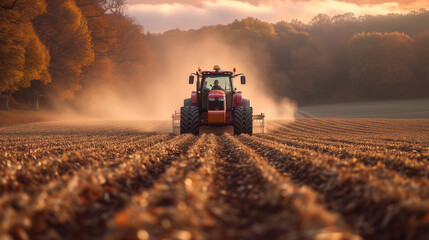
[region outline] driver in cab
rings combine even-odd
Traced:
[[[214,85],[211,90],[224,90],[220,87],[222,86],[219,86],[219,80],[215,80],[214,83]]]

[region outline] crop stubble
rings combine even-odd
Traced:
[[[360,239],[359,235],[366,239],[425,239],[429,234],[429,120],[343,119],[300,119],[293,122],[275,121],[269,122],[270,130],[266,135],[240,136],[206,134],[196,137],[189,135],[176,136],[144,131],[155,127],[156,123],[120,122],[82,124],[42,123],[0,128],[0,208],[0,238],[35,239],[255,239]]]

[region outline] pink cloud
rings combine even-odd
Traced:
[[[369,14],[407,13],[411,10],[417,10],[421,8],[429,8],[429,0],[422,0],[419,2],[414,0],[398,1],[399,3],[386,2],[390,0],[293,0],[208,0],[204,1],[190,0],[129,0],[128,12],[142,25],[146,31],[160,33],[172,29],[195,29],[205,26],[230,23],[236,19],[242,19],[248,17],[254,17],[264,21],[272,23],[283,20],[288,21],[294,19],[298,19],[304,22],[308,22],[315,16],[320,13],[325,13],[331,16],[352,12],[357,16]],[[364,4],[370,2],[372,4]]]
[[[149,4],[153,5],[166,4],[177,4],[190,5],[199,7],[203,7],[207,2],[216,2],[216,0],[128,0],[127,3],[130,4]],[[412,5],[414,6],[420,3],[428,3],[428,0],[337,0],[337,1],[355,4],[358,5],[375,5],[387,3],[392,3],[405,6],[408,5]],[[255,5],[262,5],[260,4],[269,5],[273,5],[281,3],[288,2],[288,0],[230,0],[231,2],[235,1],[236,2],[241,2],[250,4]],[[291,0],[294,2],[315,2],[326,1],[328,0]]]

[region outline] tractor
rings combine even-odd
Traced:
[[[257,115],[253,115],[253,110],[250,104],[250,100],[242,97],[242,92],[234,88],[234,78],[240,76],[241,84],[246,84],[246,78],[242,73],[236,74],[236,70],[234,67],[233,71],[222,71],[219,66],[215,65],[212,71],[201,71],[200,67],[197,71],[189,76],[189,84],[194,84],[195,76],[197,77],[196,86],[196,91],[192,91],[191,98],[184,99],[184,104],[179,113],[175,112],[172,116],[173,124],[173,132],[183,134],[190,133],[195,135],[199,135],[200,126],[233,126],[234,131],[234,135],[245,134],[252,135],[254,122],[257,127],[262,128],[262,133],[264,126],[264,114]]]

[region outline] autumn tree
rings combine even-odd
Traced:
[[[230,33],[234,33],[241,36],[243,38],[252,37],[252,38],[256,37],[263,38],[269,38],[275,35],[275,31],[274,27],[270,24],[257,19],[249,17],[242,20],[236,20],[232,23],[226,26],[226,30]]]
[[[413,70],[416,62],[414,48],[414,40],[407,35],[402,33],[395,32],[393,33],[364,33],[356,34],[350,41],[349,45],[350,67],[349,72],[351,81],[359,96],[363,99],[370,99],[391,98],[406,97],[411,91],[410,86],[413,86]]]
[[[82,88],[80,76],[82,68],[91,64],[94,58],[94,53],[92,48],[90,32],[88,29],[87,21],[79,8],[73,0],[47,0],[47,12],[35,19],[35,25],[42,41],[49,49],[51,57],[51,64],[49,70],[52,76],[52,82],[49,86],[49,92],[55,99],[64,100],[72,100],[75,96],[75,92]]]
[[[332,74],[332,66],[329,58],[324,49],[322,48],[316,42],[296,49],[291,52],[291,70],[289,73],[289,77],[293,80],[293,85],[292,85],[294,93],[292,93],[296,99],[300,99],[300,103],[317,103],[324,100],[329,99],[329,81]]]
[[[8,4],[0,4],[0,8],[5,9],[10,9],[14,8],[18,0],[14,0],[12,1]]]
[[[415,66],[416,76],[417,93],[416,93],[418,97],[429,97],[429,53],[429,32],[421,32],[415,36],[415,45],[417,62]]]
[[[81,75],[83,90],[79,93],[82,97],[82,101],[74,101],[80,108],[85,105],[85,100],[87,96],[91,96],[91,100],[102,101],[103,95],[108,92],[122,98],[139,95],[140,84],[148,79],[147,74],[151,72],[150,68],[152,53],[141,26],[135,22],[135,20],[124,13],[125,4],[123,0],[76,0],[78,6],[87,20],[89,30],[90,30],[94,55],[94,60],[92,64],[83,68]]]
[[[30,86],[30,82],[34,80],[38,80],[44,83],[50,82],[51,78],[48,69],[50,59],[48,50],[40,40],[38,36],[35,32],[31,20],[44,13],[46,9],[45,1],[39,0],[37,1],[21,1],[13,3],[13,7],[0,9],[0,73],[0,93],[6,96],[1,102],[1,108],[8,108],[9,100],[11,94],[21,88]]]

